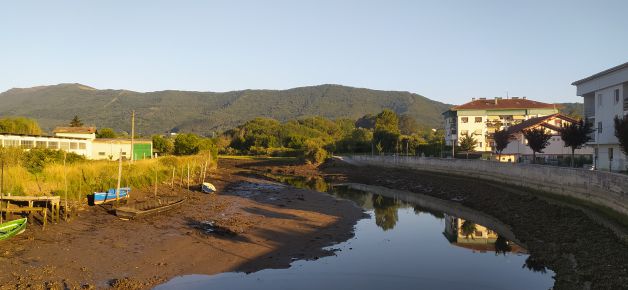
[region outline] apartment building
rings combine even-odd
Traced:
[[[619,146],[619,142],[614,133],[614,117],[622,117],[628,114],[628,62],[609,69],[608,69],[572,83],[577,89],[577,95],[583,97],[585,118],[594,125],[595,129],[592,141],[588,145],[594,149],[594,164],[597,169],[615,171],[628,169],[628,163],[627,158]]]
[[[470,102],[454,107],[442,114],[444,118],[445,128],[445,137],[446,145],[458,144],[458,142],[462,136],[471,136],[478,141],[475,151],[480,152],[494,152],[494,143],[492,136],[493,133],[507,127],[518,124],[529,119],[558,113],[558,110],[554,104],[542,103],[524,98],[513,97],[511,98],[500,98],[488,99],[484,98],[474,99]]]

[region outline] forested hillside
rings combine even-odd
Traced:
[[[125,90],[100,90],[79,84],[62,84],[58,85],[18,89],[12,89],[0,94],[0,116],[22,116],[37,119],[43,130],[49,131],[56,126],[66,124],[77,114],[86,125],[94,125],[101,128],[110,127],[118,131],[129,131],[131,110],[136,110],[136,127],[139,134],[147,135],[171,131],[193,132],[205,135],[233,128],[257,117],[267,117],[282,121],[312,116],[317,116],[333,119],[345,118],[356,119],[367,114],[375,114],[387,108],[399,114],[411,116],[421,125],[431,127],[439,127],[442,121],[441,114],[449,105],[428,99],[420,95],[407,92],[373,90],[335,85],[324,85],[283,90],[249,90],[220,93],[183,91],[164,91],[143,93]]]

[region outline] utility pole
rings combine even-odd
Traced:
[[[131,127],[131,152],[130,150],[131,156],[131,163],[135,162],[134,161],[134,144],[135,126],[135,112],[133,109],[132,114]]]
[[[116,190],[116,205],[120,204],[119,203],[119,197],[121,185],[122,167],[122,148],[120,148],[119,158],[118,175]]]

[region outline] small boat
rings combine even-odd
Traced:
[[[116,200],[116,189],[112,188],[105,192],[94,192],[94,204],[101,204],[107,202]],[[124,199],[128,197],[131,190],[129,187],[120,187],[119,199]]]
[[[139,217],[162,212],[170,210],[175,208],[179,206],[184,203],[185,199],[180,197],[161,197],[147,201],[141,202],[136,202],[129,204],[116,208],[116,215],[121,218],[126,218],[131,219]]]
[[[201,187],[202,192],[207,193],[211,193],[216,192],[216,189],[214,185],[210,183],[204,182]]]
[[[23,218],[11,221],[10,221],[0,224],[0,240],[4,240],[10,238],[23,232],[24,232],[27,224],[27,218]]]

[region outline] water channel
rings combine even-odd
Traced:
[[[357,184],[347,184],[333,187],[321,179],[307,179],[300,177],[274,177],[293,186],[327,192],[339,198],[352,200],[364,209],[370,217],[360,220],[355,227],[355,237],[345,242],[329,247],[337,250],[336,255],[309,261],[300,260],[293,262],[289,269],[268,269],[249,274],[241,273],[225,273],[211,276],[201,275],[187,275],[174,278],[155,289],[527,289],[550,289],[553,284],[553,272],[529,261],[525,246],[519,243],[507,226],[480,212],[460,206],[456,202],[439,200],[426,196],[401,192]]]

